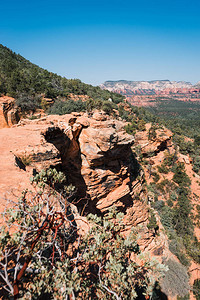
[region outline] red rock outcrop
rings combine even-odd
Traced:
[[[23,189],[21,188],[30,187],[29,178],[32,174],[34,168],[37,171],[53,166],[57,167],[65,173],[69,183],[75,185],[77,189],[77,193],[83,200],[79,202],[79,209],[99,213],[103,213],[111,207],[116,206],[126,214],[125,220],[127,225],[127,232],[133,226],[141,225],[143,236],[141,239],[141,245],[143,249],[151,250],[155,251],[158,246],[167,249],[166,244],[166,237],[162,236],[155,238],[153,233],[147,229],[148,217],[148,202],[146,191],[143,184],[143,175],[132,151],[131,146],[134,142],[134,137],[126,134],[124,130],[124,122],[119,120],[114,120],[102,112],[95,112],[91,118],[86,114],[82,114],[75,113],[70,115],[60,116],[49,116],[36,120],[21,120],[18,124],[11,128],[1,129],[1,134],[0,138],[2,162],[0,166],[0,189],[2,193],[9,192],[14,188]],[[26,172],[15,165],[16,163],[16,157],[24,157],[28,158],[30,165],[26,166]],[[5,204],[1,198],[2,205],[1,210]]]
[[[40,119],[32,120],[24,119],[11,128],[5,128],[1,129],[0,141],[1,149],[0,155],[2,163],[0,165],[0,187],[1,195],[6,194],[9,198],[12,192],[31,187],[29,180],[32,173],[51,167],[55,167],[64,172],[68,181],[76,187],[79,200],[77,205],[80,216],[84,211],[103,214],[110,208],[114,206],[125,214],[126,234],[130,231],[132,227],[136,227],[140,236],[139,243],[141,250],[157,257],[160,261],[164,258],[174,257],[168,249],[168,241],[157,213],[155,215],[160,228],[160,235],[156,235],[153,231],[148,229],[149,207],[149,197],[144,182],[144,175],[132,150],[133,144],[137,145],[142,139],[138,133],[135,138],[124,131],[124,121],[111,119],[106,113],[96,111],[92,116],[82,113],[74,113],[62,116],[47,116]],[[157,130],[158,139],[144,146],[143,151],[154,151],[159,156],[164,147],[170,146],[170,134],[165,130]],[[23,170],[16,163],[16,158],[28,158],[29,163]],[[77,223],[82,232],[87,231],[88,225],[83,222],[81,216],[77,219]],[[6,205],[5,198],[1,197],[1,203],[0,210],[2,211]]]
[[[0,129],[2,128],[9,127],[15,124],[17,124],[20,119],[18,110],[16,109],[14,105],[15,103],[14,98],[3,96],[4,97],[0,97]]]

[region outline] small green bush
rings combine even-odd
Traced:
[[[185,170],[184,163],[180,163],[179,161],[178,165],[177,163],[174,169],[174,172],[173,181],[180,185],[187,186],[189,186],[191,183],[191,181],[188,175],[186,174]]]
[[[166,206],[165,206],[161,209],[160,213],[161,219],[161,221],[163,225],[166,229],[172,229],[173,227],[173,215],[174,217],[173,211],[170,207]]]
[[[155,126],[151,126],[151,127],[148,132],[148,140],[153,140],[154,141],[156,137],[156,127]]]
[[[113,103],[109,101],[104,101],[101,108],[102,108],[103,112],[104,111],[109,115],[113,113],[113,109],[116,108],[116,105]]]
[[[81,100],[76,101],[70,100],[65,101],[65,102],[57,100],[48,110],[47,112],[50,114],[59,114],[57,115],[69,114],[73,112],[78,112],[85,111],[86,109],[86,103],[81,101]]]
[[[172,237],[169,244],[169,248],[172,253],[177,256],[177,257],[181,263],[182,264],[187,267],[189,266],[190,262],[188,258],[187,257],[184,245],[183,240],[182,238],[177,236],[176,233],[173,233]]]
[[[198,154],[192,156],[193,170],[194,172],[198,174],[200,169],[200,155],[199,157],[200,153],[196,153]]]
[[[169,173],[169,169],[165,164],[161,164],[161,165],[157,167],[159,173],[164,173],[165,174]]]
[[[145,127],[146,122],[142,119],[139,119],[137,125],[138,130],[141,131],[145,131],[146,129],[146,125]]]
[[[156,219],[155,214],[152,209],[151,211],[150,209],[150,215],[148,219],[148,222],[149,220],[147,227],[149,228],[147,229],[153,230],[154,234],[157,234],[159,229],[159,227]]]
[[[152,172],[153,181],[155,182],[155,183],[159,181],[160,177],[160,175],[156,172]]]
[[[127,124],[124,128],[127,133],[131,135],[134,135],[136,132],[137,125],[133,123],[128,123],[130,124]]]
[[[20,95],[16,97],[16,105],[21,109],[22,113],[24,113],[35,112],[36,110],[37,109],[41,107],[41,101],[40,97],[36,96],[34,96],[27,94],[20,94]]]
[[[167,204],[169,207],[173,207],[173,203],[171,199],[169,199],[167,200]]]
[[[158,200],[154,202],[153,205],[153,206],[158,212],[161,211],[164,206],[165,206],[165,202],[162,200]]]

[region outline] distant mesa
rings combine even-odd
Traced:
[[[100,86],[101,88],[111,90],[123,89],[129,90],[133,92],[137,92],[139,90],[164,91],[163,90],[169,89],[168,90],[194,89],[199,86],[200,86],[200,82],[193,86],[190,82],[180,81],[161,80],[143,81],[132,81],[120,80],[118,81],[106,81],[102,84]]]
[[[141,106],[150,106],[154,105],[154,101],[159,97],[168,97],[174,98],[181,101],[200,101],[200,81],[193,85],[189,82],[183,81],[157,80],[147,81],[131,81],[123,80],[113,81],[109,80],[100,85],[101,89],[106,89],[112,92],[115,92],[125,96],[128,101],[134,105]]]

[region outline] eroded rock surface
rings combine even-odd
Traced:
[[[1,212],[5,206],[5,194],[10,197],[14,190],[20,191],[25,188],[31,188],[29,179],[32,174],[51,167],[55,167],[65,173],[68,183],[72,183],[76,187],[79,200],[77,204],[77,213],[91,212],[101,214],[106,213],[108,209],[115,206],[125,214],[124,221],[126,225],[126,235],[135,226],[140,236],[139,244],[141,249],[156,257],[160,260],[174,257],[168,249],[168,241],[157,213],[155,215],[160,228],[160,236],[147,227],[149,215],[149,197],[144,182],[144,175],[134,153],[134,147],[139,145],[139,140],[145,144],[142,151],[153,152],[158,158],[165,148],[170,146],[171,135],[166,131],[157,132],[157,140],[152,143],[147,140],[146,132],[143,138],[136,135],[136,139],[124,131],[125,122],[118,120],[113,120],[103,112],[95,112],[92,116],[85,113],[74,113],[62,116],[48,116],[34,120],[24,119],[11,128],[4,128],[0,130],[1,159],[0,170]],[[16,164],[16,158],[21,158],[26,157],[27,165],[23,168]],[[87,230],[80,216],[78,226],[83,232]]]
[[[15,106],[14,98],[3,96],[4,97],[0,97],[0,128],[10,127],[13,125],[18,123],[20,119],[19,113],[16,107]]]
[[[86,114],[81,114],[67,115],[58,119],[53,121],[53,116],[47,117],[52,119],[52,125],[42,132],[42,135],[47,142],[53,144],[59,152],[62,166],[62,170],[66,175],[70,183],[76,186],[77,190],[77,195],[82,199],[79,203],[79,209],[99,214],[104,213],[110,208],[115,206],[121,211],[125,213],[125,220],[127,227],[127,232],[134,226],[139,226],[141,234],[140,245],[142,250],[150,251],[159,256],[168,255],[168,247],[166,237],[162,232],[159,237],[155,237],[153,232],[149,231],[147,227],[149,214],[148,199],[144,183],[143,173],[139,165],[131,148],[134,143],[134,137],[124,132],[124,121],[114,120],[103,113],[97,112],[91,118]],[[161,139],[160,144],[162,143],[163,139]],[[160,218],[157,216],[158,222]]]
[[[56,167],[61,170],[66,174],[67,180],[75,186],[80,200],[78,205],[80,211],[85,210],[96,213],[105,213],[110,207],[115,206],[126,215],[125,219],[127,226],[127,232],[133,226],[140,225],[143,229],[143,233],[144,239],[140,239],[143,249],[156,249],[155,236],[147,229],[148,217],[148,207],[147,196],[143,181],[143,174],[131,148],[134,143],[134,137],[124,132],[124,122],[119,120],[114,120],[102,112],[95,112],[92,117],[86,114],[78,113],[62,116],[49,116],[34,120],[21,120],[18,124],[11,128],[1,129],[1,133],[0,138],[2,162],[0,166],[0,188],[2,193],[8,192],[17,187],[21,189],[26,187],[30,187],[29,178],[35,172],[51,167]],[[16,166],[16,157],[21,158],[26,157],[29,163],[24,170]],[[163,238],[158,238],[159,247],[164,246],[166,242]]]

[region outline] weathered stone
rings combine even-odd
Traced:
[[[163,255],[169,255],[166,237],[163,233],[158,237],[154,237],[153,232],[149,231],[147,227],[148,221],[148,198],[143,183],[143,174],[134,155],[131,148],[134,143],[134,138],[123,130],[125,122],[118,120],[113,120],[107,115],[104,121],[95,119],[86,114],[80,113],[79,115],[49,116],[37,120],[22,120],[15,127],[2,129],[0,140],[2,147],[3,162],[0,166],[0,175],[1,179],[0,186],[2,193],[15,187],[26,188],[31,188],[29,178],[32,174],[34,169],[37,171],[51,167],[57,167],[64,172],[69,183],[72,183],[76,187],[79,200],[77,204],[78,210],[104,214],[110,208],[114,206],[120,211],[125,213],[126,232],[128,233],[132,227],[139,226],[141,238],[139,242],[142,249],[146,251],[156,251],[157,248],[164,247]],[[25,155],[29,157],[31,162],[24,172],[15,166],[13,154],[20,156]]]
[[[14,98],[3,96],[4,97],[0,97],[0,128],[10,127],[11,126],[19,121],[19,117],[18,112],[14,107]]]

